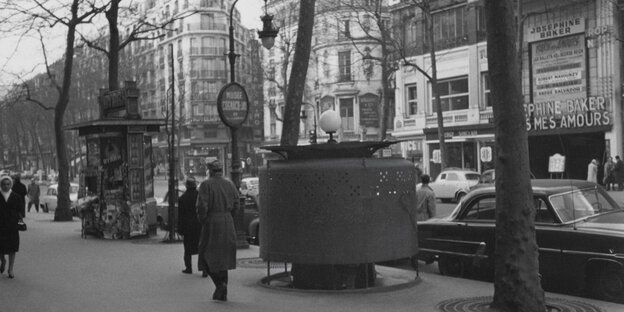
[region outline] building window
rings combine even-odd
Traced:
[[[341,40],[350,38],[350,21],[348,20],[342,20],[340,23],[342,24],[339,26],[338,39]]]
[[[338,53],[339,63],[339,82],[344,82],[351,81],[351,51],[343,51]]]
[[[212,27],[213,29],[214,21],[214,15],[212,14],[202,14],[200,18],[200,29],[205,30],[210,30]]]
[[[406,87],[407,93],[407,110],[409,115],[415,115],[418,113],[417,98],[417,88],[415,84],[411,85],[407,85]]]
[[[193,116],[201,116],[203,112],[200,105],[194,104],[196,105],[192,105],[192,110]]]
[[[490,87],[489,74],[488,72],[484,72],[481,76],[482,82],[482,87],[483,103],[483,107],[488,108],[486,107],[491,107],[493,103],[490,91]]]
[[[461,45],[468,41],[468,24],[466,16],[468,16],[466,6],[454,8],[437,13],[434,14],[433,28],[436,48],[444,49]]]
[[[343,131],[350,132],[354,132],[354,102],[353,98],[344,98],[339,100],[340,108],[340,114],[342,122],[342,127]]]
[[[468,80],[467,75],[463,77],[455,78],[443,80],[439,80],[437,85],[439,94],[442,102],[442,111],[448,111],[466,109],[470,108],[469,107]],[[432,103],[432,112],[437,112],[435,98],[432,93],[431,105]]]

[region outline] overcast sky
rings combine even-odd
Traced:
[[[43,67],[44,61],[40,42],[38,37],[34,36],[30,37],[8,36],[4,34],[0,37],[0,93],[2,89],[2,85],[8,85],[16,82],[17,76],[29,76],[29,74],[42,72],[46,69]],[[260,17],[264,14],[263,9],[263,0],[239,0],[235,7],[241,12],[242,24],[249,28],[258,29],[262,27]],[[46,34],[46,49],[51,50],[48,56],[50,60],[58,59],[62,54],[64,49],[65,33]],[[64,31],[65,27],[57,26],[59,30]]]

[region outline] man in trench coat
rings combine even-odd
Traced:
[[[216,287],[212,300],[227,301],[227,294],[228,270],[236,269],[236,234],[232,215],[239,207],[239,193],[233,182],[223,176],[223,166],[217,159],[209,165],[210,178],[201,183],[196,206],[198,219],[202,225],[199,246],[200,268],[210,276]]]

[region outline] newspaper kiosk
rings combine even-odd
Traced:
[[[91,234],[105,238],[116,239],[156,233],[157,221],[156,202],[154,198],[154,182],[151,137],[148,133],[157,132],[165,124],[163,119],[141,119],[138,102],[139,91],[134,82],[126,82],[124,88],[114,91],[101,90],[99,98],[100,119],[84,122],[67,127],[67,129],[78,130],[80,136],[86,142],[87,164],[80,174],[80,189],[79,196],[82,200],[80,209],[83,222],[83,235]]]

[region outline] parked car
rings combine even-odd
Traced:
[[[40,207],[44,212],[55,211],[57,206],[58,184],[53,184],[48,186],[45,194],[41,195],[40,200]],[[75,206],[77,205],[78,201],[78,192],[79,186],[75,183],[70,183],[70,195],[71,204],[70,208],[75,215],[76,210]]]
[[[244,211],[243,224],[244,231],[247,237],[247,241],[251,244],[259,245],[259,206],[259,196],[257,195],[253,196],[251,195],[246,196]]]
[[[257,196],[259,193],[259,178],[257,177],[247,177],[249,178],[244,178],[241,180],[240,189],[241,194],[247,196],[247,195],[252,196]]]
[[[539,271],[544,289],[548,291],[561,291],[580,295],[587,294],[599,299],[624,303],[624,212],[603,188],[592,182],[576,180],[532,180],[536,237],[539,250]],[[440,273],[444,275],[492,279],[494,274],[495,220],[496,197],[494,185],[477,188],[469,193],[448,217],[441,219],[432,219],[418,223],[419,255],[420,260],[437,260]]]
[[[479,181],[480,174],[475,171],[457,168],[447,168],[440,173],[433,182],[428,185],[433,189],[435,196],[443,202],[458,201],[469,192],[471,186],[476,185]]]

